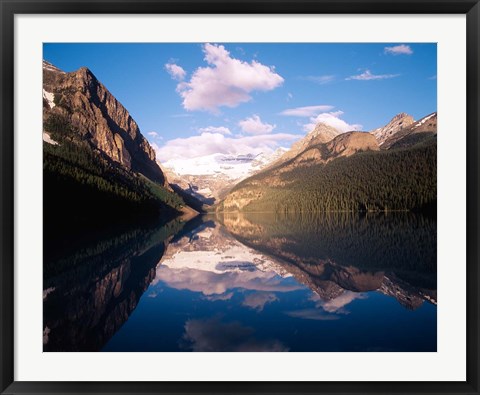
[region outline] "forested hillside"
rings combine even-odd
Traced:
[[[156,162],[153,149],[141,134],[137,125],[127,111],[93,75],[89,70],[84,68],[72,73],[66,73],[45,62],[44,67],[43,132],[44,203],[45,231],[48,239],[54,240],[68,232],[82,232],[82,228],[94,231],[100,228],[115,226],[140,220],[167,221],[190,209],[181,197],[168,186],[164,175]]]
[[[219,207],[219,211],[294,212],[321,211],[378,211],[434,209],[436,204],[436,135],[428,140],[409,148],[403,148],[384,151],[371,151],[361,152],[349,157],[341,157],[327,163],[312,164],[308,166],[294,166],[285,171],[280,168],[269,169],[238,184]],[[287,167],[288,163],[281,166]]]
[[[90,227],[94,224],[106,223],[110,224],[126,222],[136,219],[155,217],[173,218],[185,204],[179,196],[160,185],[124,169],[91,147],[88,142],[78,139],[72,127],[57,117],[50,117],[44,126],[58,144],[44,143],[44,214],[48,219],[45,226],[49,227],[51,232],[61,232],[67,225]]]

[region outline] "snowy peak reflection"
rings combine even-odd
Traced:
[[[207,219],[194,229],[177,236],[170,242],[162,259],[157,268],[156,276],[152,285],[161,282],[172,288],[200,292],[213,300],[225,300],[229,290],[239,289],[266,292],[287,292],[304,288],[288,278],[292,275],[273,259],[243,244],[230,235],[221,225]]]

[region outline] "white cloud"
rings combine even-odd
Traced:
[[[318,105],[314,106],[309,106],[287,109],[281,112],[280,115],[290,116],[305,117],[311,117],[323,112],[332,110],[335,107],[328,105]]]
[[[359,80],[363,81],[372,80],[380,80],[394,78],[400,76],[400,74],[391,74],[375,75],[370,72],[370,70],[364,70],[366,71],[358,75],[354,75],[347,78],[345,79],[348,80]]]
[[[303,131],[309,132],[313,130],[318,123],[323,123],[333,127],[339,131],[344,132],[356,130],[361,130],[362,125],[358,124],[350,124],[340,118],[344,111],[338,111],[330,112],[334,107],[330,105],[318,105],[316,106],[310,106],[287,109],[281,112],[280,115],[303,117],[309,117],[309,122],[304,124],[303,125]]]
[[[158,137],[158,133],[153,131],[152,132],[148,132],[148,135],[152,137]]]
[[[259,311],[263,311],[265,305],[273,302],[278,301],[278,297],[274,293],[257,292],[247,295],[242,303],[243,306],[249,307],[255,310]]]
[[[174,159],[178,159],[191,158],[219,153],[236,155],[241,154],[250,154],[271,153],[283,143],[301,138],[301,135],[296,135],[284,133],[280,133],[260,135],[237,137],[228,137],[219,133],[203,133],[199,135],[186,138],[178,138],[167,141],[162,147],[152,144],[157,154],[157,158],[161,163]]]
[[[346,314],[350,313],[345,309],[345,306],[358,299],[366,299],[368,294],[361,293],[357,293],[349,291],[345,291],[345,292],[336,298],[331,300],[324,301],[317,295],[316,295],[310,299],[316,302],[316,307],[321,307],[325,311],[329,313]]]
[[[366,299],[367,295],[363,293],[357,293],[349,291],[346,291],[335,299],[325,301],[317,294],[311,295],[313,296],[309,299],[315,302],[315,308],[310,308],[299,310],[286,312],[286,314],[292,317],[313,320],[335,320],[339,319],[339,314],[349,314],[349,312],[344,308],[349,304],[358,299]]]
[[[218,112],[218,108],[222,106],[234,107],[251,99],[250,93],[254,91],[269,91],[283,84],[284,79],[275,72],[273,67],[266,66],[254,60],[250,63],[236,59],[231,57],[229,52],[221,45],[207,44],[203,45],[204,58],[209,66],[198,68],[193,74],[189,82],[178,83],[177,91],[183,99],[183,107],[188,110],[200,110],[214,112]]]
[[[400,45],[389,47],[385,47],[383,51],[387,54],[398,55],[404,54],[405,55],[409,55],[413,54],[413,50],[411,49],[409,45],[402,44]]]
[[[254,115],[250,117],[243,120],[238,123],[243,132],[250,134],[255,134],[255,135],[271,133],[275,129],[276,125],[269,124],[267,123],[263,123],[258,115]]]
[[[243,325],[239,322],[222,322],[218,317],[207,319],[189,319],[185,324],[185,331],[182,337],[182,342],[181,346],[186,349],[190,349],[197,352],[220,351],[245,351],[268,352],[275,352],[288,351],[288,348],[279,341],[274,339],[259,340],[254,337],[255,329]]]
[[[314,82],[320,85],[321,85],[327,84],[334,81],[335,80],[335,76],[333,75],[323,75],[319,76],[309,76],[304,79]]]
[[[334,112],[329,112],[321,113],[317,115],[310,118],[309,123],[303,125],[304,131],[309,132],[313,130],[318,123],[323,123],[332,127],[336,129],[341,132],[344,132],[356,130],[361,130],[362,125],[358,124],[350,124],[340,118],[341,115],[343,115],[343,111],[336,111]]]
[[[223,135],[230,135],[232,134],[229,128],[221,126],[219,127],[211,126],[207,126],[209,127],[201,128],[199,129],[199,133],[219,133]]]
[[[240,272],[226,271],[219,273],[209,271],[190,268],[171,268],[165,265],[161,265],[157,268],[155,280],[151,283],[154,285],[161,281],[171,288],[182,290],[189,290],[193,292],[200,292],[204,296],[219,295],[223,295],[234,289],[240,289],[256,291],[273,292],[288,292],[300,289],[301,285],[285,282],[273,272],[265,272],[258,270],[251,272]],[[190,258],[192,262],[195,259]]]
[[[166,65],[165,63],[165,68],[172,78],[179,81],[185,80],[184,79],[186,75],[186,72],[182,67],[177,65],[173,63],[167,63]]]

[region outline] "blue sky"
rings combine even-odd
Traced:
[[[139,125],[142,132],[156,148],[159,159],[163,162],[170,159],[218,152],[229,153],[247,153],[250,149],[257,152],[272,150],[279,146],[287,147],[313,127],[316,122],[322,121],[344,130],[369,130],[384,125],[397,113],[405,112],[417,119],[437,110],[437,61],[436,44],[401,43],[349,44],[248,44],[244,43],[140,44],[52,44],[44,44],[44,59],[65,71],[73,71],[82,66],[87,66],[127,109]]]

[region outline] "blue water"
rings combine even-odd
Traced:
[[[149,241],[141,245],[134,236],[131,249],[123,242],[120,254],[115,248],[97,249],[94,258],[85,253],[76,268],[47,279],[45,288],[56,288],[44,299],[44,321],[49,330],[45,351],[133,351],[137,352],[186,351],[311,351],[351,352],[360,351],[436,351],[437,338],[436,307],[436,224],[433,219],[399,214],[388,217],[363,217],[304,218],[263,215],[219,218],[205,217],[170,228],[170,234],[156,230],[142,234]],[[87,263],[93,258],[102,264],[93,266]]]

